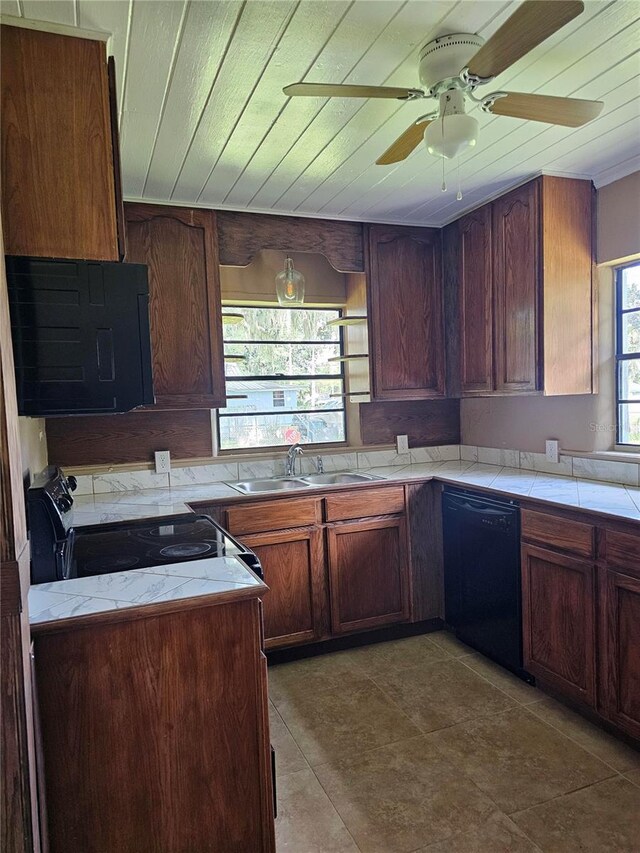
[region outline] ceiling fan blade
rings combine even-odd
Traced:
[[[311,83],[297,83],[286,86],[282,91],[289,96],[332,97],[363,98],[382,98],[408,100],[424,97],[422,90],[404,88],[354,85]]]
[[[488,111],[494,114],[570,127],[579,127],[595,119],[600,114],[604,102],[524,93],[506,93],[505,97],[499,97],[488,106]]]
[[[424,120],[416,122],[412,125],[402,134],[393,143],[376,161],[376,165],[387,165],[401,161],[407,158],[423,139],[425,129],[431,120]]]
[[[486,42],[476,53],[468,63],[468,69],[470,74],[483,78],[495,77],[580,14],[584,8],[584,3],[578,0],[525,0],[514,13]]]

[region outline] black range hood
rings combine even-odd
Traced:
[[[42,416],[121,413],[154,402],[152,378],[147,267],[141,264],[6,256],[6,264],[19,415]]]

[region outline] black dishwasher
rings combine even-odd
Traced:
[[[467,490],[445,488],[443,499],[445,618],[460,639],[529,682],[533,682],[533,677],[523,669],[520,567],[520,512],[518,503],[511,500],[498,500]]]

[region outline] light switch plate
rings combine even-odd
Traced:
[[[546,448],[545,453],[547,461],[555,463],[559,463],[559,442],[556,440],[546,440]]]
[[[154,455],[155,457],[155,467],[156,473],[165,473],[169,472],[171,468],[170,451],[167,450],[163,451],[156,451]]]
[[[397,452],[400,454],[405,454],[409,452],[408,435],[397,435],[396,440]]]

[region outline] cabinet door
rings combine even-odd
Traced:
[[[458,272],[460,305],[461,373],[461,391],[464,396],[490,392],[494,389],[493,366],[493,320],[491,206],[485,205],[458,221]]]
[[[256,553],[263,567],[264,579],[269,589],[263,600],[266,648],[271,648],[316,640],[323,636],[325,605],[324,559],[321,530],[303,528],[245,536],[241,537],[243,543]]]
[[[370,340],[373,398],[379,400],[426,399],[444,395],[443,304],[441,270],[441,236],[439,230],[388,226],[371,226],[368,231],[368,253]]]
[[[594,564],[525,544],[522,549],[522,581],[524,666],[534,675],[554,686],[565,695],[590,705],[595,706],[595,596],[594,592],[595,574]]]
[[[1,66],[2,188],[2,215],[6,254],[92,260],[118,260],[115,189],[106,55],[104,42],[3,25]]]
[[[157,408],[210,408],[223,406],[225,402],[224,366],[222,340],[221,304],[215,214],[211,211],[140,204],[126,204],[125,209],[127,232],[127,261],[147,264],[149,269],[150,311],[154,384]]]
[[[405,519],[396,517],[328,525],[327,530],[328,556],[332,631],[336,634],[376,627],[409,619],[408,568]]]
[[[534,392],[539,388],[538,306],[539,292],[539,186],[537,182],[531,182],[492,203],[494,298],[494,349],[496,390],[503,393]]]
[[[600,583],[602,651],[601,658],[601,711],[609,720],[634,737],[640,738],[640,579],[602,568]]]

